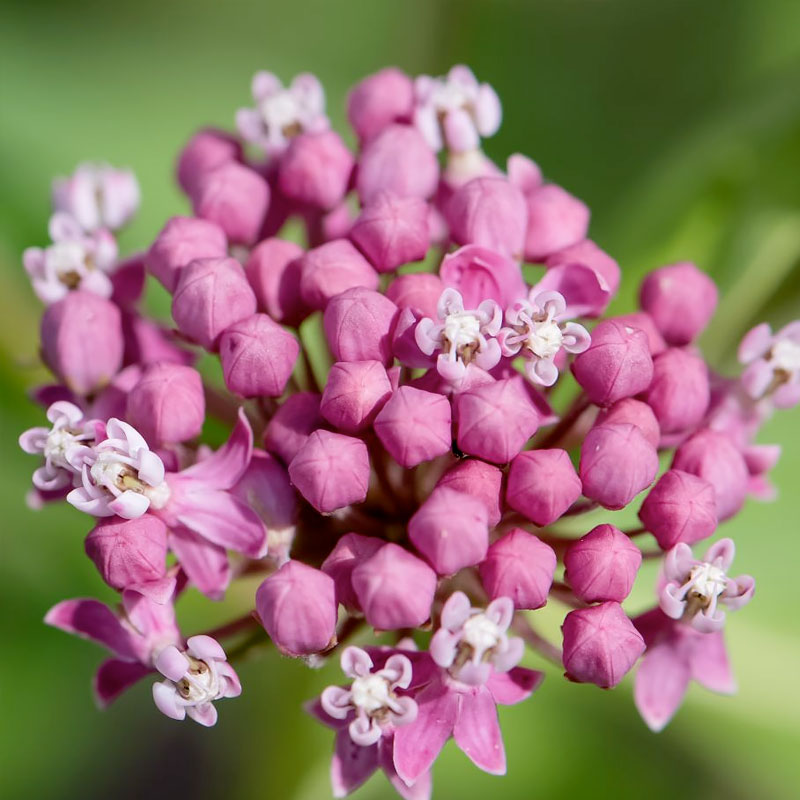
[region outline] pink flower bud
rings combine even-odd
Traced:
[[[457,425],[457,444],[462,451],[494,463],[505,464],[520,452],[527,441],[536,431],[539,425],[540,417],[520,377],[501,380],[475,386],[457,395],[454,408]]]
[[[181,272],[172,302],[172,315],[181,333],[209,350],[215,349],[221,334],[229,326],[254,314],[256,310],[255,296],[246,279],[241,265],[234,258],[203,258],[190,262]]]
[[[384,366],[377,360],[338,362],[331,367],[323,394],[320,409],[322,416],[335,427],[346,433],[356,433],[371,424],[375,417],[392,393],[392,387]]]
[[[297,202],[325,210],[334,208],[345,195],[354,163],[354,158],[337,133],[330,129],[316,133],[305,133],[294,137],[280,160],[278,168],[278,180],[280,188],[285,196]]]
[[[163,522],[154,516],[147,514],[137,519],[123,520],[118,517],[111,517],[98,523],[86,538],[85,545],[86,553],[95,564],[105,582],[118,591],[163,578],[166,573],[167,529]]]
[[[172,217],[158,235],[146,255],[145,262],[148,269],[165,287],[170,292],[174,292],[178,282],[180,271],[194,259],[227,257],[227,239],[223,230],[216,223],[202,219],[182,217]]]
[[[444,286],[455,288],[462,296],[465,308],[471,309],[478,308],[480,303],[488,299],[493,300],[505,307],[527,296],[528,288],[525,284],[519,265],[510,259],[479,245],[467,245],[445,256],[440,267],[440,276]]]
[[[617,321],[625,325],[642,330],[647,335],[650,354],[654,357],[667,349],[667,345],[651,316],[646,311],[638,311],[615,317]]]
[[[690,262],[682,262],[663,267],[652,272],[644,279],[640,291],[640,302],[642,309],[650,314],[658,328],[668,343],[679,346],[690,343],[703,331],[715,311],[718,299],[718,292],[713,280]]]
[[[367,447],[362,440],[324,430],[317,430],[310,435],[300,448],[289,465],[290,480],[310,504],[321,513],[329,513],[349,505],[362,502],[366,497],[369,482],[370,468]]]
[[[552,548],[533,535],[519,528],[514,528],[490,546],[485,560],[479,565],[482,584],[492,600],[504,596],[511,597],[516,609],[538,609],[546,604],[557,564],[557,558]]]
[[[631,398],[626,398],[618,401],[608,408],[601,411],[597,418],[596,425],[617,424],[629,423],[638,427],[649,443],[657,448],[661,438],[659,424],[652,409],[647,403]]]
[[[199,217],[217,223],[232,242],[249,245],[256,241],[268,208],[270,197],[269,185],[257,172],[237,162],[229,161],[200,176],[191,196],[194,213]]]
[[[435,489],[411,518],[408,524],[409,539],[440,575],[454,574],[464,567],[477,564],[485,558],[488,546],[488,516],[486,507],[481,500],[446,487],[440,487]]]
[[[396,544],[389,543],[384,545],[371,556],[360,562],[352,571],[352,586],[368,622],[377,630],[389,630],[418,627],[429,619],[437,583],[437,577],[433,570],[421,560]]]
[[[261,242],[251,251],[245,266],[245,274],[256,297],[259,309],[270,315],[275,321],[296,327],[311,311],[303,301],[300,292],[301,266],[300,259],[304,252],[300,246],[291,241],[275,238],[270,238]]]
[[[709,429],[705,429],[694,435],[679,447],[672,462],[672,468],[690,473],[706,480],[714,487],[718,520],[722,521],[734,515],[742,506],[746,497],[748,481],[748,471],[746,463],[740,451],[725,434]]]
[[[599,405],[609,405],[621,399],[635,395],[647,389],[653,377],[653,364],[646,334],[611,318],[602,322],[592,331],[590,348],[578,355],[572,365],[573,374],[592,402]]]
[[[433,195],[437,188],[439,173],[439,166],[435,155],[419,132],[410,125],[392,124],[386,128],[365,146],[359,161],[356,186],[362,204],[367,205],[380,191],[387,191],[399,196],[411,196],[427,198]]]
[[[280,650],[290,656],[308,655],[326,650],[335,643],[337,614],[337,607],[333,580],[325,573],[297,561],[289,561],[262,582],[256,593],[256,608],[260,619],[269,636]]]
[[[611,524],[601,524],[569,546],[564,557],[566,571],[564,576],[578,598],[588,603],[611,601],[621,602],[629,595],[642,562],[641,552],[631,541],[629,537]]]
[[[77,290],[68,293],[64,298],[48,306],[41,320],[41,339],[43,360],[61,381],[72,391],[80,395],[90,394],[108,383],[121,367],[124,345],[120,310],[112,302],[93,293]]]
[[[331,298],[349,289],[360,287],[376,291],[378,287],[378,275],[369,263],[348,240],[342,239],[328,242],[307,252],[301,259],[300,293],[304,303],[313,309],[324,309]]]
[[[347,106],[348,119],[360,140],[364,142],[379,134],[386,127],[397,121],[407,121],[411,116],[413,104],[413,84],[411,79],[399,69],[390,67],[369,76],[356,85],[348,95]]]
[[[712,536],[717,526],[717,511],[714,487],[705,479],[677,469],[670,469],[659,480],[648,494],[639,512],[639,516],[645,526],[656,538],[660,547],[666,551],[681,541],[690,544]]]
[[[525,242],[525,261],[541,261],[555,253],[578,243],[585,238],[588,230],[590,214],[588,206],[556,184],[546,184],[527,193],[528,215],[528,224]]]
[[[451,407],[447,397],[408,386],[401,386],[392,395],[375,419],[374,428],[379,439],[386,449],[398,463],[405,467],[410,468],[449,452],[452,445]]]
[[[503,474],[500,469],[483,461],[473,458],[460,460],[439,479],[436,487],[446,487],[469,495],[482,501],[487,509],[489,528],[496,526],[501,518],[501,487]]]
[[[383,540],[354,533],[348,533],[340,538],[331,552],[322,564],[320,568],[334,580],[337,601],[351,611],[361,611],[361,606],[352,585],[352,574],[354,569],[365,560],[369,558],[386,544]]]
[[[400,308],[409,308],[420,312],[420,318],[425,316],[433,318],[437,317],[438,302],[444,288],[440,276],[429,273],[411,273],[397,276],[389,286],[385,295]]]
[[[201,376],[193,367],[171,363],[159,363],[149,366],[127,396],[126,418],[147,440],[151,446],[157,447],[164,443],[184,442],[200,434],[205,418],[205,401]]]
[[[241,146],[237,140],[225,132],[212,129],[205,129],[195,133],[184,147],[179,156],[177,166],[177,179],[179,184],[186,193],[191,195],[204,175],[216,168],[228,162],[241,160],[242,154]]]
[[[323,425],[324,421],[320,415],[320,394],[302,392],[289,396],[283,404],[275,413],[265,429],[264,444],[267,450],[279,456],[285,464],[289,464],[313,431]]]
[[[620,283],[621,273],[618,263],[609,255],[595,244],[592,240],[586,239],[569,246],[550,255],[545,262],[548,269],[560,266],[579,264],[587,267],[594,271],[602,280],[612,295],[616,293]]]
[[[392,362],[391,332],[398,308],[385,295],[367,288],[357,287],[342,292],[331,299],[325,310],[323,321],[325,334],[336,361],[353,361],[376,360],[387,366]]]
[[[707,366],[703,358],[697,354],[680,348],[670,348],[654,358],[654,369],[652,381],[644,396],[658,420],[662,433],[676,433],[694,428],[701,422],[709,405],[710,391]]]
[[[656,448],[649,442],[638,427],[625,423],[596,425],[588,432],[582,446],[579,470],[584,495],[610,509],[622,509],[640,492],[652,483],[657,473],[659,464]]]
[[[282,394],[291,375],[299,353],[299,345],[296,338],[265,314],[254,314],[226,328],[219,340],[220,355],[225,383],[230,391],[243,397],[277,397]]]
[[[562,626],[564,642],[563,649],[563,662],[567,676],[571,681],[593,683],[605,689],[616,686],[644,652],[645,648],[644,640],[618,603],[610,601],[596,606],[574,610],[568,614]]]
[[[427,252],[430,240],[428,220],[429,206],[423,199],[416,197],[400,197],[381,191],[364,208],[349,232],[349,236],[379,272],[390,272],[407,263],[423,259]]]
[[[506,492],[506,502],[510,507],[526,516],[539,526],[546,526],[559,519],[581,494],[582,489],[581,482],[566,451],[559,449],[525,451],[516,456],[511,463]]]

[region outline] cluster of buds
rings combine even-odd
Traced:
[[[361,81],[349,95],[347,110],[358,144],[353,150],[328,124],[323,88],[313,75],[298,75],[287,88],[269,72],[253,78],[254,106],[236,114],[237,133],[201,129],[180,152],[176,174],[193,212],[169,219],[146,251],[120,259],[114,235],[136,212],[140,191],[130,172],[86,165],[55,185],[50,246],[26,250],[23,263],[42,302],[41,353],[57,381],[34,392],[50,423],[21,435],[22,449],[40,457],[29,505],[65,501],[96,520],[84,546],[104,582],[121,594],[118,608],[87,599],[61,601],[45,616],[49,624],[98,642],[113,654],[97,671],[94,690],[103,705],[149,674],[156,707],[169,717],[214,725],[217,700],[240,695],[241,685],[220,641],[233,657],[268,637],[282,654],[315,665],[337,653],[350,685],[326,688],[308,710],[337,733],[331,775],[335,796],[346,796],[380,766],[401,797],[429,798],[433,763],[449,737],[482,771],[503,774],[506,764],[496,706],[522,702],[541,684],[543,673],[519,665],[526,654],[558,663],[569,680],[613,688],[638,664],[634,699],[647,725],[659,730],[677,710],[690,678],[719,693],[734,690],[722,636],[726,614],[751,600],[754,579],[729,576],[734,543],[721,538],[697,561],[690,550],[740,510],[747,496],[770,497],[766,475],[780,451],[754,439],[771,412],[800,402],[800,321],[777,332],[761,324],[741,342],[742,377],[725,379],[712,372],[695,343],[715,313],[717,290],[709,276],[687,262],[656,268],[641,284],[639,311],[622,316],[604,316],[621,280],[619,264],[588,237],[589,209],[520,154],[511,155],[504,170],[485,156],[480,142],[499,128],[502,108],[495,92],[461,65],[440,79],[386,69]],[[189,590],[221,602],[233,580],[256,574],[262,578],[248,614],[185,639],[176,622],[175,603]],[[663,558],[655,608],[631,619],[624,606],[644,559]],[[148,273],[172,294],[172,324],[149,317],[140,302]],[[537,631],[536,611],[550,602],[564,608],[563,642],[550,642]],[[595,517],[575,536],[582,514],[635,507],[642,527],[624,531]],[[207,416],[232,426],[228,441],[215,451],[201,438]],[[195,367],[208,354],[220,358],[220,380]],[[562,382],[563,409],[551,407],[552,388]],[[289,221],[303,242],[280,238]],[[639,548],[652,535],[659,548]]]

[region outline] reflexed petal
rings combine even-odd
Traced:
[[[374,745],[365,747],[355,744],[346,730],[337,734],[334,754],[332,759],[330,775],[334,797],[343,797],[349,794],[366,781],[378,767],[378,746]]]
[[[504,749],[495,702],[490,691],[485,687],[481,687],[472,692],[460,695],[460,709],[454,729],[454,737],[457,745],[479,768],[491,774],[502,775],[506,770],[506,762]]]
[[[213,599],[221,599],[231,579],[230,567],[225,549],[209,542],[186,528],[172,528],[170,539],[170,546],[190,580],[202,593]]]
[[[496,703],[503,705],[514,705],[528,698],[538,687],[544,679],[544,673],[521,667],[516,667],[507,672],[503,673],[494,672],[486,685]]]
[[[131,644],[130,635],[123,627],[114,613],[104,604],[92,599],[75,599],[61,602],[49,610],[44,621],[50,625],[101,644],[123,658],[135,659],[136,656]]]
[[[680,653],[671,639],[648,649],[636,674],[634,694],[635,704],[644,721],[653,731],[658,732],[664,728],[681,704],[688,686],[690,675],[690,669],[686,659]]]

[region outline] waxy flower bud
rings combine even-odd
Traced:
[[[126,418],[147,440],[155,448],[164,443],[184,442],[200,434],[205,418],[205,401],[201,375],[192,367],[170,363],[158,363],[147,367],[139,381],[134,385],[127,397]]]
[[[308,438],[311,433],[324,424],[320,411],[320,394],[302,392],[289,396],[273,416],[265,429],[264,444],[267,450],[279,456],[284,463],[288,465]]]
[[[256,298],[245,277],[241,265],[234,258],[204,258],[193,261],[181,270],[172,305],[172,314],[177,326],[182,333],[208,350],[216,349],[221,333],[229,326],[254,314],[256,310]]]
[[[307,252],[301,259],[300,293],[304,303],[313,309],[324,309],[332,298],[349,289],[360,287],[376,291],[378,287],[378,275],[366,259],[348,240],[341,239],[328,242]]]
[[[654,447],[658,447],[660,439],[660,427],[651,407],[647,403],[631,398],[625,398],[602,410],[598,416],[595,425],[630,423],[639,428],[645,437]]]
[[[408,524],[408,533],[410,539],[419,552],[423,554],[440,575],[454,574],[464,567],[477,564],[485,558],[488,546],[488,515],[485,505],[478,499],[446,487],[439,487],[432,493],[411,518]]]
[[[518,264],[511,259],[479,245],[467,245],[454,252],[445,255],[440,268],[440,276],[444,286],[455,288],[461,295],[466,308],[478,308],[484,300],[494,300],[504,308],[525,297],[528,291]]]
[[[494,527],[501,520],[501,487],[503,475],[500,469],[481,460],[469,458],[460,460],[439,479],[436,487],[446,487],[469,495],[482,501],[487,509],[489,528]]]
[[[323,321],[326,338],[336,361],[353,361],[376,360],[387,366],[392,362],[391,333],[397,309],[393,302],[379,292],[366,288],[357,287],[343,291],[332,298],[325,309]]]
[[[385,295],[400,308],[410,308],[420,313],[418,318],[425,317],[436,318],[437,314],[438,303],[444,287],[439,276],[429,273],[411,273],[397,276],[389,286]]]
[[[292,482],[309,503],[321,513],[328,513],[352,504],[363,502],[368,491],[370,468],[367,447],[362,440],[324,430],[317,430],[310,435],[300,448],[289,465],[289,475]]]
[[[270,196],[269,186],[257,172],[237,162],[230,161],[201,176],[193,190],[191,197],[195,214],[199,217],[217,223],[232,242],[249,245],[256,241],[268,208]]]
[[[612,525],[602,523],[568,547],[564,559],[566,569],[565,578],[578,598],[588,603],[611,601],[621,602],[629,595],[642,562],[641,552],[631,541],[628,536]]]
[[[72,391],[79,395],[87,395],[109,383],[122,365],[124,345],[120,311],[115,304],[93,293],[77,290],[69,293],[62,299],[48,306],[41,320],[41,340],[43,360],[61,381]]]
[[[653,377],[653,364],[646,334],[640,330],[621,323],[613,319],[602,321],[592,332],[590,348],[578,355],[572,365],[573,374],[592,402],[599,405],[609,405],[621,399],[635,395],[647,389]]]
[[[390,272],[407,263],[423,259],[428,250],[430,239],[428,218],[429,206],[423,199],[416,197],[401,197],[380,191],[364,208],[349,232],[350,238],[379,272]]]
[[[615,317],[618,322],[641,330],[647,335],[650,352],[653,357],[667,349],[667,344],[662,335],[656,326],[652,317],[646,311],[637,311]]]
[[[610,509],[622,509],[640,492],[652,483],[657,473],[659,464],[656,448],[648,441],[640,429],[627,423],[597,425],[589,431],[582,445],[579,472],[585,496]]]
[[[350,611],[360,611],[361,607],[352,584],[352,578],[353,570],[364,561],[369,558],[386,544],[383,540],[354,533],[348,533],[340,538],[321,566],[322,571],[329,575],[334,581],[337,601]]]
[[[670,348],[653,359],[654,368],[652,381],[644,396],[658,420],[662,433],[667,434],[688,430],[697,426],[703,418],[709,405],[710,393],[707,365],[702,357],[690,351],[678,348]]]
[[[514,528],[490,546],[486,558],[480,565],[481,582],[492,600],[504,596],[511,597],[516,609],[538,609],[546,604],[557,564],[557,558],[552,548],[533,535],[519,528]]]
[[[312,311],[302,300],[300,292],[301,266],[300,259],[304,252],[300,246],[293,242],[276,238],[270,238],[261,242],[251,251],[245,266],[245,274],[256,297],[259,309],[270,315],[275,321],[289,325],[297,326]]]
[[[589,224],[590,213],[588,208],[584,203],[555,184],[546,184],[527,193],[528,215],[528,222],[524,253],[526,261],[541,261],[552,254],[571,246],[585,239]]]
[[[542,450],[541,449],[519,453],[511,462],[506,493],[506,502],[513,509],[523,514],[539,526],[546,526],[559,519],[583,492],[581,482],[566,451],[559,449]]]
[[[177,285],[180,272],[187,264],[196,259],[223,257],[227,256],[227,239],[221,227],[215,223],[207,220],[183,217],[172,217],[158,235],[148,251],[145,260],[147,268],[164,286],[170,292],[174,292]]]
[[[451,408],[448,399],[442,395],[425,391],[409,386],[401,386],[392,395],[375,419],[374,428],[379,439],[386,449],[398,463],[405,467],[410,468],[451,451],[452,441]]]
[[[337,362],[331,367],[321,400],[320,411],[323,417],[335,427],[346,433],[356,433],[371,424],[377,414],[391,395],[392,387],[385,368],[380,362],[373,360],[365,361]]]
[[[714,281],[690,262],[682,262],[663,267],[652,272],[644,279],[640,291],[640,303],[643,310],[648,312],[668,343],[675,345],[685,345],[694,340],[704,329],[713,315],[718,301],[718,292]]]
[[[256,607],[260,620],[271,639],[281,651],[290,656],[310,655],[326,650],[335,643],[337,614],[334,581],[323,572],[296,561],[289,561],[262,582],[256,593]]]
[[[389,630],[418,627],[429,619],[437,583],[437,577],[434,571],[420,559],[392,542],[384,545],[371,556],[362,561],[352,571],[352,586],[368,622],[377,630]]]
[[[669,549],[679,542],[690,544],[711,536],[717,527],[717,507],[714,487],[704,478],[676,469],[669,469],[648,493],[638,515],[645,526],[655,537],[662,549]]]
[[[231,325],[223,332],[219,342],[220,355],[225,383],[230,391],[243,397],[277,397],[282,394],[291,375],[299,353],[299,345],[296,338],[265,314],[254,314]]]
[[[618,263],[609,255],[595,244],[592,240],[584,239],[576,244],[572,245],[550,255],[545,262],[548,269],[560,266],[579,264],[587,267],[594,271],[607,286],[611,294],[615,294],[620,283],[621,273]]]
[[[413,105],[413,84],[411,79],[399,69],[390,67],[369,76],[356,85],[347,96],[347,117],[360,140],[365,143],[395,121],[407,121],[411,116]]]
[[[578,682],[594,683],[602,688],[610,688],[617,685],[645,651],[645,642],[618,602],[609,601],[596,606],[574,610],[568,614],[562,626],[563,636],[563,662],[568,679]]]
[[[204,175],[216,168],[230,161],[239,161],[242,156],[241,146],[237,140],[226,132],[212,129],[205,129],[195,133],[184,147],[179,156],[176,170],[178,183],[187,194],[191,195]]]

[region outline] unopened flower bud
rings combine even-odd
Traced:
[[[506,493],[506,502],[513,509],[523,514],[539,526],[547,526],[559,519],[578,498],[582,491],[581,482],[566,451],[559,449],[543,450],[539,449],[520,453],[511,462]]]
[[[597,418],[596,425],[629,423],[638,427],[645,437],[654,447],[658,447],[660,439],[660,427],[651,407],[647,403],[631,398],[625,398],[602,410]]]
[[[383,540],[354,533],[347,533],[339,539],[333,549],[322,564],[320,568],[334,580],[337,601],[350,611],[358,611],[362,609],[352,584],[352,578],[353,570],[364,561],[369,558],[386,544]]]
[[[392,387],[385,368],[380,362],[373,360],[363,361],[337,362],[331,368],[322,397],[320,408],[322,416],[336,428],[346,433],[355,433],[370,425],[380,410],[391,395]]]
[[[325,310],[323,320],[325,334],[336,361],[352,361],[375,360],[387,366],[392,362],[391,333],[398,307],[384,295],[368,288],[356,287],[342,292],[331,299]]]
[[[300,293],[304,303],[313,309],[324,309],[332,298],[349,289],[359,287],[371,290],[378,289],[378,275],[361,253],[346,238],[325,243],[307,252],[301,259]]]
[[[445,256],[440,267],[440,276],[444,286],[456,289],[462,296],[464,306],[469,309],[478,308],[482,302],[488,299],[496,301],[504,308],[525,297],[528,292],[519,265],[510,258],[477,244],[465,246]]]
[[[397,276],[389,286],[385,295],[400,308],[408,308],[419,312],[420,318],[425,316],[433,318],[437,317],[437,306],[444,288],[440,276],[429,273],[411,273]]]
[[[615,317],[617,321],[630,327],[636,328],[641,330],[646,334],[651,355],[654,357],[667,349],[667,345],[661,333],[656,326],[652,317],[646,311],[637,311]]]
[[[590,239],[584,239],[576,244],[571,245],[550,255],[545,262],[548,269],[560,266],[579,264],[587,267],[594,271],[607,286],[611,294],[615,294],[619,286],[621,273],[618,263]]]
[[[181,151],[177,163],[177,179],[180,186],[187,194],[191,195],[204,175],[216,168],[230,161],[239,161],[242,156],[241,146],[235,138],[226,132],[212,129],[203,129],[194,134]]]
[[[409,121],[412,112],[413,102],[413,84],[411,79],[399,69],[390,67],[369,76],[356,85],[348,95],[347,106],[348,119],[360,140],[364,143],[378,134],[386,127],[397,121]]]
[[[501,487],[503,474],[500,469],[479,459],[470,458],[461,460],[448,470],[438,481],[437,487],[446,487],[469,495],[482,501],[487,509],[489,528],[494,527],[501,520]]]
[[[315,393],[302,392],[290,395],[275,413],[266,428],[264,439],[265,447],[271,452],[279,456],[285,464],[289,464],[313,431],[323,425],[324,421],[320,415],[320,395]]]
[[[654,358],[653,379],[644,396],[658,420],[662,433],[667,434],[689,430],[697,426],[703,418],[709,405],[710,391],[707,366],[701,355],[679,348],[670,348]]]
[[[588,207],[581,201],[556,184],[546,184],[527,194],[528,214],[528,224],[525,242],[525,260],[539,262],[551,255],[584,240],[588,229],[590,214]]]
[[[259,309],[267,313],[276,321],[284,324],[297,326],[311,311],[303,301],[300,292],[301,264],[300,259],[304,252],[302,248],[293,242],[277,238],[270,238],[261,242],[251,251],[245,266],[245,273],[248,281],[255,294]]]

